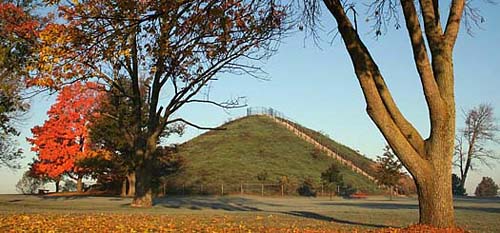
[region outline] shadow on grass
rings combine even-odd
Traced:
[[[321,205],[345,206],[353,207],[357,207],[374,209],[391,210],[408,209],[412,210],[414,209],[418,209],[418,204],[412,204],[392,203],[388,201],[386,202],[358,202],[338,203],[340,202],[332,203],[321,203]]]
[[[500,208],[486,207],[480,207],[462,206],[454,206],[455,210],[461,210],[476,211],[492,213],[500,213]]]
[[[323,215],[312,212],[304,211],[291,211],[289,212],[281,212],[281,213],[294,216],[313,219],[318,220],[332,222],[342,224],[346,224],[356,226],[371,227],[380,228],[395,227],[393,226],[377,224],[364,223],[347,220],[338,219],[333,217]]]
[[[86,193],[63,193],[59,194],[39,195],[34,195],[34,196],[42,199],[53,200],[69,200],[86,199],[98,197],[121,198],[117,195],[113,194],[108,194],[102,193],[104,194]]]
[[[15,200],[10,200],[7,202],[12,203],[21,202],[24,200],[18,199],[13,199]]]
[[[249,199],[237,197],[168,197],[166,198],[160,198],[154,200],[154,206],[159,207],[181,209],[200,210],[204,210],[209,209],[213,210],[236,211],[263,211],[255,206],[260,204],[261,205],[266,203],[257,202]]]
[[[375,209],[388,210],[404,210],[402,209],[411,210],[415,210],[419,209],[418,204],[412,204],[392,203],[389,201],[387,202],[378,202],[374,203],[368,202],[364,202],[334,203],[321,203],[321,205],[326,205],[345,206],[365,208]],[[500,208],[491,207],[469,206],[463,206],[457,205],[453,208],[456,210],[460,210],[475,211],[493,213],[500,213]]]

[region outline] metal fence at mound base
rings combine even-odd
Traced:
[[[313,145],[318,149],[324,152],[329,156],[335,159],[344,165],[348,167],[353,171],[367,178],[373,182],[377,183],[377,180],[364,169],[359,167],[347,158],[344,158],[341,153],[327,143],[322,140],[321,137],[314,136],[311,131],[306,131],[306,129],[292,119],[288,117],[284,114],[276,109],[263,107],[252,107],[247,109],[247,116],[258,115],[262,115],[270,117],[278,123],[282,124],[284,126],[289,130],[304,140]],[[328,138],[328,136],[324,135],[324,136]]]
[[[185,184],[166,183],[158,190],[158,194],[169,195],[229,195],[233,194],[246,195],[275,196],[297,196],[301,195],[299,190],[304,186],[297,184],[264,183],[207,183]],[[340,191],[339,187],[331,187],[327,185],[320,184],[320,185],[309,186],[310,195],[305,196],[326,196],[335,195]]]

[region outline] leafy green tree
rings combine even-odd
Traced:
[[[481,182],[480,182],[476,188],[475,193],[476,196],[479,197],[493,197],[497,196],[499,188],[497,184],[495,183],[491,177],[483,177]]]
[[[392,200],[393,188],[399,181],[403,174],[401,170],[403,166],[401,163],[392,152],[391,148],[387,145],[384,149],[384,152],[382,156],[377,156],[377,169],[375,174],[378,181],[381,185],[389,186],[390,199]]]
[[[304,180],[300,186],[298,187],[297,192],[300,196],[315,197],[316,197],[317,193],[315,189],[314,180],[311,178],[309,177],[305,179]]]
[[[136,136],[132,127],[134,119],[133,113],[133,109],[131,108],[132,100],[115,88],[111,88],[106,94],[98,110],[98,117],[91,118],[90,131],[90,137],[96,146],[111,152],[109,158],[98,157],[85,161],[87,166],[91,167],[94,172],[93,176],[99,181],[106,181],[122,179],[123,191],[122,195],[127,196],[135,196],[135,172],[137,161],[133,151],[133,140]],[[119,80],[124,88],[130,92],[130,85],[126,84],[127,80]]]
[[[462,183],[460,177],[457,176],[459,175],[453,174],[452,175],[452,192],[454,196],[467,196],[465,188],[462,185]]]
[[[339,195],[343,197],[349,197],[353,194],[357,192],[357,189],[350,184],[345,184],[341,186],[340,185],[339,191]]]
[[[333,162],[328,169],[321,173],[321,179],[324,185],[326,185],[329,190],[330,195],[330,199],[332,199],[333,191],[334,190],[338,187],[343,187],[344,185],[343,176],[341,175],[339,167],[334,163]],[[341,195],[338,192],[337,195]]]

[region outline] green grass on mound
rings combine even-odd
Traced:
[[[178,190],[182,187],[193,192],[203,190],[208,192],[217,193],[221,190],[221,184],[224,184],[225,192],[239,192],[241,185],[245,183],[244,189],[251,189],[260,190],[260,183],[277,184],[280,177],[287,176],[290,181],[289,192],[295,194],[295,188],[306,179],[313,181],[319,192],[320,188],[320,174],[336,161],[318,150],[266,116],[249,116],[222,125],[226,130],[209,131],[179,146],[179,152],[186,162],[181,172],[169,178],[170,182],[169,190]],[[376,185],[363,176],[353,172],[347,168],[340,165],[345,181],[362,191],[372,193],[377,192]],[[257,175],[265,172],[269,175],[264,182],[258,180]],[[271,189],[280,190],[279,186],[268,185],[265,190]]]
[[[375,162],[372,160],[362,155],[350,148],[338,142],[319,132],[313,130],[291,122],[290,123],[298,128],[303,132],[336,153],[343,158],[352,162],[357,166],[373,176],[375,175],[375,171],[374,166]]]

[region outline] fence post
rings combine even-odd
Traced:
[[[281,196],[284,197],[284,186],[285,185],[281,184]]]
[[[166,194],[166,184],[167,183],[163,182],[163,196],[167,195]]]
[[[324,185],[322,182],[321,187],[321,195],[323,198],[324,194]]]
[[[240,183],[240,192],[242,196],[244,193],[243,189],[243,185],[244,184]]]
[[[221,194],[223,197],[224,193],[224,185],[222,182],[221,187]]]
[[[261,184],[261,195],[264,196],[264,184]]]

